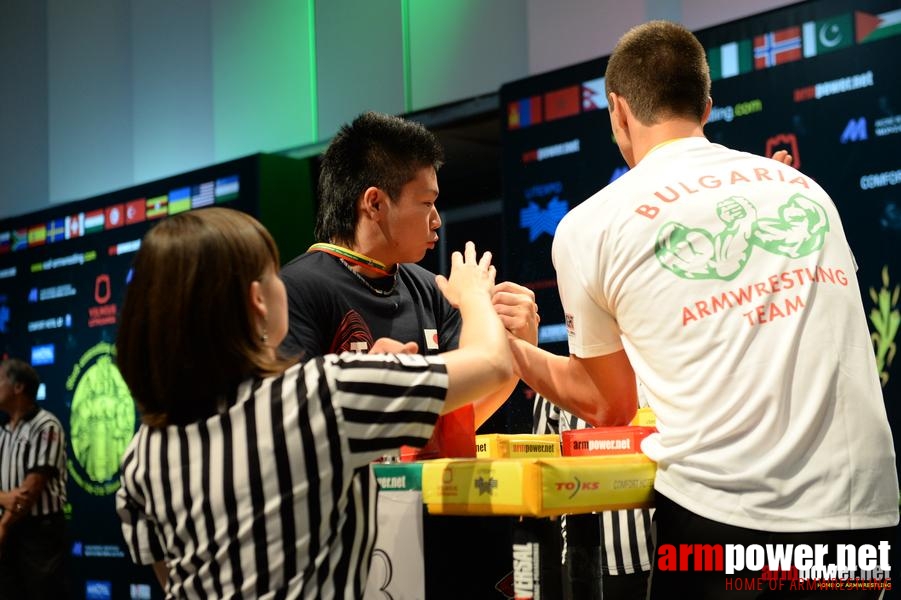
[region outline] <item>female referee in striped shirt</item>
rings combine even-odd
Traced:
[[[256,220],[240,212],[216,207],[179,214],[160,222],[143,239],[123,308],[117,342],[118,366],[142,414],[142,424],[124,456],[117,508],[133,561],[153,565],[168,598],[360,598],[365,585],[374,534],[373,489],[361,507],[348,502],[353,473],[403,444],[425,444],[438,416],[494,391],[511,376],[511,358],[504,329],[489,298],[495,274],[487,253],[477,262],[475,247],[468,242],[464,254],[454,253],[450,278],[438,277],[439,287],[464,318],[459,349],[438,356],[353,354],[329,355],[300,363],[279,358],[275,351],[287,330],[285,287],[278,277],[279,257],[271,236]],[[338,535],[348,520],[368,519],[372,524],[356,537]]]

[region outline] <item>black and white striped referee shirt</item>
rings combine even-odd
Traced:
[[[651,561],[655,551],[654,544],[651,534],[652,509],[626,509],[597,513],[600,523],[601,567],[605,575],[621,575],[651,570]],[[583,429],[593,427],[585,421],[561,409],[536,393],[533,405],[533,432],[542,434],[561,433],[568,430]]]
[[[224,412],[192,425],[139,429],[124,456],[117,508],[132,558],[143,565],[164,559],[170,572],[167,598],[362,598],[375,536],[375,479],[369,475],[371,461],[406,444],[423,446],[430,436],[446,395],[448,381],[443,358],[414,355],[384,356],[348,353],[323,356],[293,367],[278,377],[247,381],[238,388],[236,401]]]
[[[37,407],[18,422],[16,429],[11,429],[9,423],[0,426],[0,490],[8,491],[20,486],[30,472],[41,471],[47,474],[47,478],[39,500],[33,505],[29,514],[33,516],[47,515],[62,512],[66,501],[66,484],[67,478],[65,434],[59,420],[47,410]]]

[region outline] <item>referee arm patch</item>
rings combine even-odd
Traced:
[[[429,365],[429,363],[423,355],[415,354],[396,354],[395,356],[400,364],[405,367],[420,369]]]

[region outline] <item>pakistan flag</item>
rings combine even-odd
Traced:
[[[850,46],[854,43],[854,30],[852,17],[849,13],[818,21],[804,23],[802,27],[802,36],[803,54],[805,58],[827,53]]]

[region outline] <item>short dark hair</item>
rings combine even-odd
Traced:
[[[321,161],[318,185],[319,206],[315,232],[317,241],[353,245],[358,217],[356,208],[359,198],[368,187],[376,187],[386,192],[391,199],[396,199],[404,185],[413,180],[420,169],[431,167],[438,171],[444,160],[443,150],[436,136],[418,123],[394,116],[373,112],[365,112],[341,128],[328,147]]]
[[[40,384],[40,380],[39,376],[33,367],[26,361],[16,358],[8,358],[3,361],[2,365],[5,369],[6,375],[12,384],[23,384],[25,394],[33,403],[36,399]]]
[[[658,20],[636,26],[623,35],[615,47],[606,69],[606,93],[617,93],[625,99],[636,118],[645,125],[651,125],[671,117],[688,117],[702,119],[710,94],[710,76],[704,48],[693,34],[681,24]]]
[[[252,216],[232,209],[213,207],[178,214],[161,221],[145,235],[134,261],[133,278],[126,291],[116,343],[118,367],[147,425],[188,424],[211,416],[232,396],[238,384],[251,375],[277,373],[287,365],[285,361],[270,359],[256,330],[250,306],[249,289],[270,267],[276,274],[280,265],[277,247],[268,231]]]

